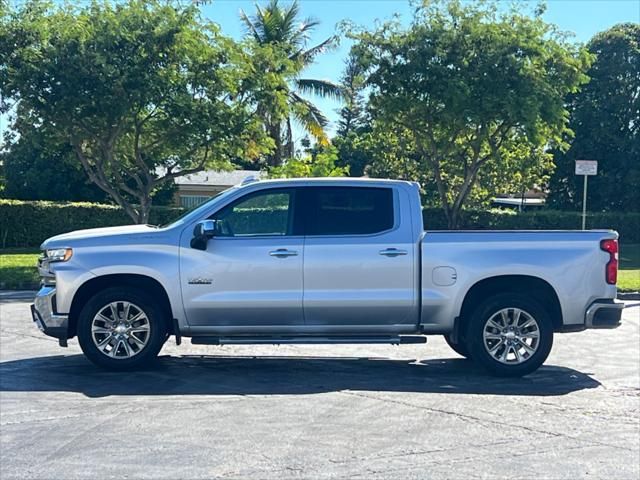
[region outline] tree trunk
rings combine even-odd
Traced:
[[[286,140],[285,151],[287,160],[294,157],[294,146],[293,133],[291,121],[291,117],[287,118],[286,135]]]
[[[151,210],[152,202],[151,198],[147,197],[140,205],[137,210],[138,212],[137,216],[133,220],[138,224],[148,224]]]
[[[278,166],[282,165],[284,156],[284,148],[282,140],[281,129],[280,123],[276,123],[269,128],[269,136],[273,139],[275,146],[274,150],[267,158],[267,162],[269,166]]]
[[[447,218],[448,229],[453,230],[458,230],[459,226],[460,211],[458,209],[447,207],[445,211]]]
[[[83,152],[81,145],[73,145],[76,155],[90,180],[109,195],[127,214],[136,224],[144,224],[148,223],[152,202],[149,192],[145,192],[142,197],[139,207],[137,208],[122,195],[117,185],[113,186],[104,171],[99,165],[92,165]],[[127,189],[129,193],[133,194],[137,193],[127,188],[124,184],[119,187]]]
[[[442,177],[441,173],[439,160],[435,158],[428,160],[434,171],[434,177],[443,209],[447,220],[448,229],[457,229],[458,215],[459,209],[455,210],[455,203],[450,206],[447,196],[447,187]]]

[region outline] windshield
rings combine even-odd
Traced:
[[[169,228],[177,226],[185,222],[187,218],[196,217],[200,216],[202,212],[204,212],[208,210],[213,202],[225,197],[229,194],[237,189],[237,187],[232,187],[215,195],[208,200],[204,203],[200,205],[188,210],[176,219],[170,223],[165,225],[160,226],[160,228]]]

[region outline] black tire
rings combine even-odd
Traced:
[[[553,345],[553,325],[549,315],[545,308],[537,302],[523,295],[511,293],[505,293],[490,297],[478,306],[472,314],[466,329],[466,344],[474,360],[491,374],[504,377],[517,377],[526,375],[533,372],[541,366],[547,358]],[[490,319],[502,320],[501,316],[493,317],[504,309],[508,309],[506,315],[513,322],[514,309],[518,309],[524,312],[520,325],[524,326],[528,323],[526,315],[534,319],[537,325],[538,333],[536,347],[533,353],[527,352],[518,339],[502,336],[506,330],[491,329],[501,339],[489,340],[492,344],[485,346],[484,334],[485,328]],[[514,357],[511,364],[502,362],[487,350],[498,346],[495,354],[500,358],[506,349],[508,354]],[[509,341],[513,342],[514,347],[506,347]],[[525,354],[516,354],[515,348]],[[515,360],[521,359],[520,364]]]
[[[99,292],[89,299],[82,309],[78,317],[77,332],[80,345],[84,353],[90,361],[99,366],[107,369],[121,371],[132,370],[148,365],[155,360],[167,338],[166,316],[149,295],[138,289],[132,288],[112,287]],[[149,331],[143,338],[147,342],[134,355],[127,357],[115,358],[100,350],[92,337],[92,323],[97,314],[113,302],[129,302],[142,311],[148,321]],[[116,355],[124,349],[124,345],[117,345]],[[138,348],[135,342],[129,342],[130,346]]]
[[[449,335],[443,335],[446,342],[452,350],[453,350],[458,354],[468,359],[472,358],[466,344],[462,338],[459,338],[458,343],[454,343],[451,339]]]

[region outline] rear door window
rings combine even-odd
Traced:
[[[309,187],[306,192],[306,234],[318,236],[351,235],[365,235],[379,233],[393,228],[394,222],[393,193],[392,188],[368,187]]]

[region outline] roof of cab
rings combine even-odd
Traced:
[[[310,178],[271,179],[251,179],[248,181],[245,180],[241,185],[272,184],[279,184],[297,186],[320,185],[351,185],[355,186],[364,184],[371,185],[397,184],[406,185],[417,185],[417,183],[404,180],[399,180],[375,178],[361,177],[356,178],[352,177],[314,177]]]

